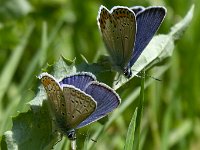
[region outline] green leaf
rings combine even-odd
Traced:
[[[125,146],[125,150],[132,150],[133,149],[134,135],[136,123],[137,110],[139,109],[136,108],[133,115],[130,123],[128,129],[127,133]]]
[[[61,58],[55,63],[53,67],[54,67],[54,72],[53,76],[58,79],[63,79],[65,77],[67,76],[65,75],[72,74],[76,73],[75,60],[71,61],[67,60],[63,57],[59,57]]]
[[[165,40],[166,44],[163,51],[162,52],[159,56],[158,56],[156,61],[159,62],[160,62],[165,59],[172,56],[174,48],[174,42],[182,37],[184,33],[190,24],[192,20],[193,16],[194,9],[194,5],[192,5],[190,9],[184,18],[178,23],[172,27],[171,26],[171,31],[168,35]]]
[[[30,149],[28,150],[34,149],[32,150],[39,149],[49,149],[53,147],[56,141],[58,141],[58,136],[56,131],[52,132],[53,127],[51,123],[52,121],[51,117],[47,108],[47,104],[43,103],[42,107],[38,108],[40,109],[34,109],[39,111],[37,111],[29,110],[28,112],[19,114],[18,116],[13,118],[13,127],[11,131],[9,131],[5,132],[4,137],[5,135],[5,141],[4,141],[7,145],[8,150],[9,149],[14,149],[19,148],[17,149],[23,150]],[[34,106],[37,107],[39,106]]]

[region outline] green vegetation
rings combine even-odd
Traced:
[[[98,80],[112,86],[120,95],[122,102],[118,109],[112,113],[108,117],[79,130],[77,134],[77,149],[112,149],[119,150],[124,149],[128,150],[134,148],[153,150],[196,150],[200,149],[200,121],[199,117],[200,109],[200,56],[198,52],[200,48],[199,37],[200,2],[183,0],[155,1],[151,0],[143,1],[124,1],[120,0],[102,1],[86,0],[88,1],[68,0],[44,0],[40,1],[32,0],[2,0],[0,7],[0,114],[0,139],[1,149],[47,149],[53,147],[56,149],[70,149],[70,141],[64,137],[61,139],[57,132],[52,132],[53,124],[45,102],[42,101],[46,99],[45,92],[41,90],[40,81],[36,78],[41,72],[46,71],[52,74],[57,78],[63,77],[67,74],[82,71],[89,71],[95,74]],[[121,5],[130,7],[136,5],[150,6],[151,5],[161,5],[166,7],[168,11],[165,19],[158,32],[161,35],[155,36],[143,54],[146,58],[141,58],[132,69],[140,71],[146,66],[146,74],[145,79],[134,77],[130,80],[122,78],[117,84],[114,80],[115,72],[111,71],[109,62],[105,61],[107,57],[101,56],[107,54],[97,26],[96,18],[100,4],[110,8],[117,5]],[[152,78],[152,77],[162,80],[160,82]],[[135,74],[139,72],[132,72]]]

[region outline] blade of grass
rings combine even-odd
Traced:
[[[193,122],[191,120],[187,119],[188,120],[184,120],[176,129],[172,130],[172,131],[169,136],[168,143],[169,146],[171,147],[178,143],[180,140],[186,137],[191,133],[193,126]]]
[[[140,132],[141,122],[143,110],[144,100],[144,92],[145,76],[145,71],[143,70],[141,82],[140,97],[139,101],[137,114],[136,119],[136,126],[134,135],[135,139],[134,137],[133,149],[135,150],[139,150],[140,136]]]
[[[89,134],[89,129],[87,132],[87,135],[84,142],[83,150],[88,150],[88,143],[90,139]]]
[[[30,63],[27,68],[29,68],[26,71],[25,75],[24,75],[22,83],[20,85],[19,89],[22,90],[24,89],[28,82],[29,82],[30,78],[32,78],[33,72],[38,64],[43,65],[43,62],[44,64],[45,60],[40,58],[43,57],[46,53],[48,49],[48,48],[56,36],[59,30],[63,24],[64,22],[64,20],[62,20],[60,21],[56,24],[48,38],[47,33],[47,28],[45,24],[43,26],[42,39],[40,48],[38,49],[36,54],[30,62]]]
[[[129,150],[133,149],[134,135],[136,123],[137,110],[139,109],[136,108],[133,115],[130,123],[128,129],[127,133],[125,146],[125,150]]]
[[[169,148],[168,142],[169,136],[170,125],[172,121],[171,120],[172,109],[172,105],[170,105],[167,109],[164,116],[163,126],[162,133],[161,149],[164,150],[168,150]]]
[[[19,44],[14,50],[6,65],[5,65],[3,70],[2,71],[0,78],[0,84],[1,82],[0,91],[0,104],[1,104],[3,98],[11,81],[18,66],[19,62],[21,58],[25,48],[28,42],[30,36],[33,30],[34,26],[33,24],[29,26],[29,27],[26,31],[24,36]],[[0,105],[0,115],[2,110],[2,105]]]

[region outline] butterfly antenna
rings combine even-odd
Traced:
[[[61,137],[54,145],[54,146],[62,140],[62,135]]]
[[[113,80],[117,83],[114,84],[117,85],[118,84],[120,80],[120,76],[122,75],[118,74],[117,77],[118,78]]]
[[[93,142],[97,143],[97,140],[91,139]]]
[[[61,135],[58,137],[61,137],[57,140],[59,141],[55,141],[57,142],[53,145],[52,149],[54,149],[54,146],[62,140],[63,135],[62,134],[58,134]],[[55,131],[57,133],[59,131],[55,130],[53,133],[55,134]]]
[[[162,81],[162,80],[154,77],[150,75],[146,74],[146,76],[151,78],[157,81]]]
[[[145,73],[145,76],[148,77],[149,77],[157,81],[163,81],[161,79],[157,78]],[[135,75],[136,77],[143,78],[141,75],[137,75],[142,72],[134,70],[132,70],[139,73]]]

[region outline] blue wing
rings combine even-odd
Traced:
[[[113,111],[120,103],[120,99],[117,93],[111,89],[111,88],[104,84],[100,83],[93,81],[95,82],[91,82],[86,89],[85,92],[93,97],[93,99],[97,102],[97,106],[95,111],[85,120],[79,124],[77,128],[80,128],[98,120],[105,116],[109,113]]]
[[[61,87],[66,84],[75,86],[77,88],[83,91],[84,88],[85,90],[85,87],[89,82],[97,80],[96,79],[96,78],[93,74],[86,72],[80,72],[82,73],[77,73],[77,74],[66,77],[61,81],[59,83]]]
[[[156,32],[161,24],[166,14],[166,9],[163,7],[150,7],[146,9],[138,12],[138,13],[136,16],[137,25],[137,29],[135,45],[134,51],[130,61],[129,64],[130,68],[135,63],[140,55],[153,37]]]

